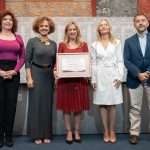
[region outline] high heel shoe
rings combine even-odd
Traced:
[[[35,144],[40,145],[38,144],[42,144],[42,140],[40,139],[35,139]]]
[[[110,135],[110,137],[109,141],[112,143],[116,143],[117,139],[116,141],[116,137],[115,133],[114,133]]]
[[[4,146],[4,136],[0,136],[0,148]]]
[[[66,143],[68,144],[72,144],[73,142],[73,138],[72,140],[68,140],[66,137]],[[72,131],[71,130],[67,130],[67,138],[69,133],[69,131],[72,136]]]
[[[109,140],[109,136],[108,132],[104,132],[103,141],[106,143],[108,143],[110,139]]]
[[[82,142],[81,138],[80,138],[76,138],[76,134],[77,135],[80,137],[79,132],[79,130],[78,129],[74,129],[74,141],[78,143],[81,143]]]
[[[111,140],[109,138],[105,138],[104,136],[103,140],[106,144],[107,143]]]
[[[50,142],[51,142],[49,138],[46,138],[42,141],[46,144],[50,144]]]
[[[12,138],[13,137],[5,137],[5,145],[9,147],[12,147],[14,144]]]

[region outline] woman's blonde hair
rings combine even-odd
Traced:
[[[68,30],[68,29],[70,25],[74,25],[76,27],[77,33],[76,43],[77,43],[79,47],[82,47],[83,41],[82,39],[80,30],[78,25],[73,21],[70,22],[66,25],[64,33],[64,37],[63,41],[67,44],[69,43]]]
[[[116,43],[116,39],[113,35],[112,32],[112,28],[109,22],[107,21],[109,20],[104,19],[100,21],[97,26],[96,33],[97,41],[101,40],[101,34],[99,30],[100,26],[102,22],[102,21],[106,21],[108,25],[110,30],[109,31],[109,39],[111,42],[112,43]]]

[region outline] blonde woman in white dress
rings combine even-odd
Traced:
[[[116,112],[116,105],[122,103],[123,101],[122,96],[122,92],[121,83],[123,76],[123,59],[120,41],[113,36],[111,31],[112,29],[109,23],[106,19],[102,20],[101,20],[97,27],[97,40],[93,43],[92,44],[91,54],[92,64],[92,85],[94,93],[93,94],[93,103],[97,105],[99,105],[102,122],[104,130],[104,135],[103,139],[105,143],[109,142],[114,143],[116,142],[115,128]]]

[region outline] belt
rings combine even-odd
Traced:
[[[99,67],[114,67],[114,65],[110,65],[106,64],[108,65],[103,64],[99,64],[99,65],[96,66]]]
[[[118,66],[114,63],[101,63],[96,66],[100,67],[116,67]]]
[[[33,65],[39,68],[46,69],[52,68],[52,66],[47,64],[40,65],[35,63],[36,62],[32,62],[32,66]]]

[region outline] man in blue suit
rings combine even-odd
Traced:
[[[149,23],[145,15],[136,15],[133,20],[134,22],[134,26],[137,31],[137,33],[131,37],[127,39],[126,39],[124,47],[124,63],[127,69],[127,86],[129,89],[130,99],[131,99],[129,116],[131,125],[130,130],[130,138],[129,142],[132,144],[137,144],[138,142],[138,138],[140,133],[140,129],[141,119],[140,114],[142,103],[143,97],[143,93],[144,91],[146,95],[148,100],[149,106],[149,110],[150,108],[150,58],[150,34],[147,30]]]

